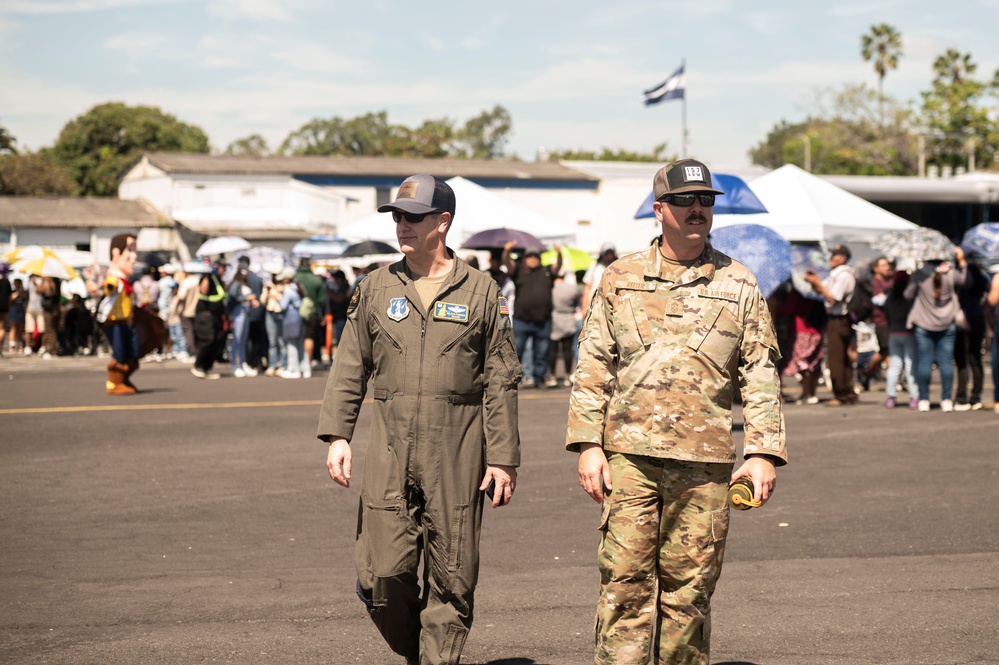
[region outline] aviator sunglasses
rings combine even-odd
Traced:
[[[393,210],[392,215],[393,221],[398,224],[404,219],[411,224],[418,224],[424,220],[429,215],[436,214],[436,212],[431,212],[420,214],[398,211],[400,210]]]
[[[714,205],[716,196],[714,193],[705,193],[693,194],[672,194],[664,196],[661,200],[673,205],[680,207],[692,207],[696,197],[703,207],[711,207]]]

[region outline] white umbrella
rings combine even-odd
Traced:
[[[228,254],[248,249],[252,246],[248,241],[238,236],[224,236],[208,239],[197,249],[196,256],[217,256],[223,254]]]

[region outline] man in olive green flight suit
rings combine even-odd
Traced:
[[[519,450],[517,386],[522,374],[515,350],[508,306],[489,274],[470,268],[446,247],[446,234],[455,213],[454,193],[445,181],[430,175],[415,175],[402,182],[395,201],[379,207],[379,212],[392,212],[404,260],[373,272],[361,282],[348,305],[348,319],[325,391],[317,437],[330,443],[326,465],[334,482],[348,487],[351,476],[351,439],[369,379],[372,383],[374,406],[362,486],[355,555],[358,577],[357,592],[389,646],[413,665],[457,664],[473,618],[473,596],[478,574],[478,549],[484,492],[490,490],[493,508],[508,504],[516,485]],[[418,570],[423,555],[426,580],[421,597]]]
[[[593,499],[603,504],[598,565],[602,579],[597,611],[595,663],[604,665],[705,664],[709,662],[710,600],[721,570],[728,525],[727,488],[731,479],[751,478],[756,498],[765,504],[775,489],[775,467],[786,463],[784,423],[779,400],[778,347],[766,303],[754,277],[745,266],[714,250],[708,242],[715,194],[707,166],[694,160],[681,160],[663,167],[654,178],[654,210],[663,231],[649,249],[620,259],[607,267],[596,289],[580,335],[579,356],[571,397],[566,446],[577,453],[580,484]],[[733,475],[732,402],[738,389],[742,389],[746,462]]]

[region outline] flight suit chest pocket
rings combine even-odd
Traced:
[[[740,342],[742,334],[742,329],[737,319],[722,302],[712,302],[707,308],[704,315],[689,336],[687,342],[687,346],[707,358],[718,368],[726,368]]]
[[[646,301],[654,293],[632,290],[620,290],[619,295],[619,316],[615,317],[615,330],[619,351],[622,358],[627,358],[650,347],[653,341],[653,332]]]

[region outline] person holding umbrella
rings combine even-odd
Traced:
[[[608,266],[593,296],[581,334],[575,383],[571,396],[565,447],[578,453],[579,483],[592,499],[602,504],[598,558],[602,586],[597,608],[595,662],[599,664],[634,663],[707,663],[709,659],[710,601],[721,571],[729,520],[727,501],[729,481],[750,478],[757,502],[764,503],[773,495],[777,467],[786,463],[785,432],[777,370],[778,346],[767,304],[752,273],[745,266],[714,249],[708,242],[716,194],[707,166],[689,158],[662,167],[654,177],[655,213],[663,231],[648,250],[627,256]],[[736,457],[732,431],[732,397],[742,389],[745,463],[732,473]]]
[[[533,247],[527,248],[519,260],[514,262],[511,255],[517,244],[517,240],[509,240],[504,247],[501,259],[516,287],[516,299],[513,324],[518,356],[521,362],[525,363],[528,342],[532,345],[531,367],[532,377],[525,381],[525,387],[545,388],[546,384],[553,306],[552,294],[555,278],[562,270],[562,256],[560,246],[554,245],[557,255],[554,265],[542,266],[539,249]]]
[[[323,399],[317,437],[328,443],[327,468],[333,481],[347,488],[352,476],[351,440],[369,380],[372,386],[375,407],[366,454],[356,540],[357,594],[389,646],[411,664],[457,664],[471,625],[479,558],[478,545],[485,492],[494,508],[508,504],[515,489],[520,455],[517,390],[522,371],[516,359],[508,307],[493,279],[484,272],[470,269],[445,243],[456,208],[454,192],[444,180],[425,173],[404,180],[394,202],[379,207],[379,212],[392,212],[403,260],[373,271],[357,286],[348,305],[347,321]]]

